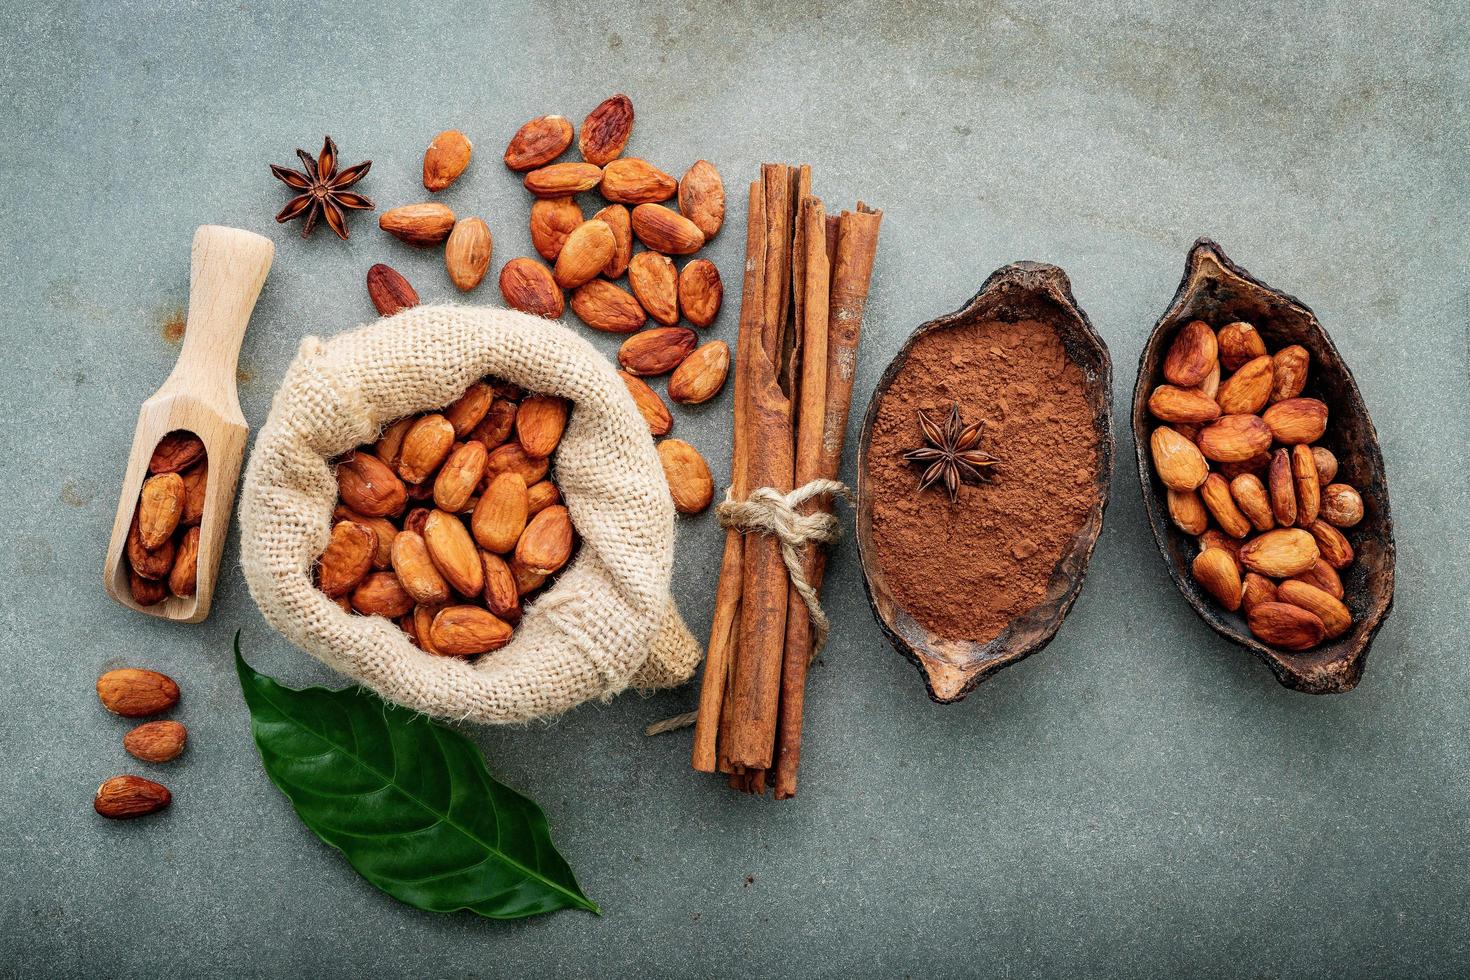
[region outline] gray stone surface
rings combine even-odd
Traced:
[[[1467,9],[1460,3],[1205,4],[1144,0],[1099,4],[460,3],[41,3],[0,2],[0,204],[4,277],[0,579],[5,677],[0,694],[0,976],[965,975],[1446,976],[1470,972],[1467,504]],[[419,199],[419,153],[437,129],[460,127],[478,143],[476,163],[444,199],[491,222],[496,264],[528,250],[526,196],[497,158],[517,124],[545,111],[578,118],[613,89],[630,93],[639,111],[633,150],[677,172],[702,155],[738,190],[763,159],[809,160],[829,204],[868,200],[887,210],[858,386],[858,409],[908,330],[961,304],[992,269],[1018,257],[1059,263],[1114,354],[1122,410],[1144,335],[1173,292],[1189,242],[1208,233],[1253,272],[1312,304],[1354,368],[1381,435],[1398,518],[1399,597],[1357,693],[1316,699],[1281,689],[1262,665],[1206,630],[1170,584],[1144,523],[1124,425],[1112,504],[1085,590],[1053,646],[951,707],[936,707],[869,618],[851,545],[841,548],[826,589],[835,638],[813,677],[801,797],[785,805],[743,798],[687,768],[688,735],[645,740],[641,726],[690,705],[692,689],[580,709],[552,726],[474,732],[497,775],[542,801],[562,848],[605,915],[566,913],[518,924],[418,913],[377,893],[299,823],[258,765],[227,650],[237,628],[254,663],[294,684],[338,680],[265,627],[244,590],[232,540],[215,614],[201,627],[163,625],[108,602],[97,580],[137,404],[164,378],[176,353],[160,326],[186,302],[188,239],[198,223],[230,223],[272,236],[279,251],[241,355],[243,408],[257,426],[302,334],[338,332],[371,315],[361,279],[375,260],[399,266],[429,299],[453,298],[436,252],[407,249],[359,217],[349,244],[270,222],[286,196],[265,169],[332,133],[347,162],[376,161],[362,189],[385,207]],[[97,672],[122,663],[152,665],[180,679],[192,748],[160,773],[177,795],[171,811],[141,823],[107,824],[88,805],[100,778],[136,768],[91,690]],[[682,524],[676,592],[695,630],[707,628],[718,543],[709,515]],[[728,464],[728,394],[676,422],[724,474]],[[737,285],[744,214],[739,205],[709,254]],[[734,338],[735,296],[713,332]]]

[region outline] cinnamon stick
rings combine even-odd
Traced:
[[[862,324],[875,256],[882,213],[859,202],[857,212],[843,212],[839,218],[828,217],[828,251],[830,256],[832,285],[829,309],[827,413],[824,422],[819,473],[824,478],[836,478],[840,471]],[[827,555],[825,549],[817,549],[807,581],[819,589],[824,577]]]
[[[808,273],[831,252],[830,293],[821,300],[823,322],[808,333],[803,376],[803,415],[798,444],[797,486],[815,479],[832,479],[838,476],[850,407],[857,353],[881,216],[860,202],[858,213],[845,212],[835,223],[827,221],[821,256],[808,256]],[[812,651],[812,633],[804,604],[797,608],[794,598],[786,636],[774,796],[781,800],[795,795],[800,757],[805,684]],[[803,570],[810,585],[820,590],[826,566],[826,549],[810,545],[803,556]],[[819,378],[823,387],[821,418],[813,421],[807,414],[818,401],[806,391]],[[808,512],[833,509],[830,499],[809,502]],[[807,305],[816,306],[809,287]]]
[[[838,221],[831,276],[832,285],[829,307],[828,371],[828,405],[822,444],[822,469],[825,475],[835,478],[840,469],[856,368],[861,329],[875,259],[882,213],[859,201],[856,212],[843,212]]]
[[[792,173],[785,165],[765,165],[766,279],[760,332],[748,352],[747,422],[750,427],[747,478],[750,487],[770,487],[784,494],[792,489],[794,453],[790,399],[780,386],[780,359],[787,345],[792,231]],[[745,541],[740,621],[740,650],[734,668],[728,755],[731,765],[757,769],[770,768],[773,758],[787,610],[787,576],[778,538],[765,534],[751,536]]]
[[[827,361],[830,271],[827,253],[824,209],[821,200],[808,196],[802,203],[799,240],[803,253],[799,261],[802,292],[797,297],[802,362],[794,483],[798,487],[820,477],[821,448],[828,402]],[[792,585],[788,597],[789,608],[783,657],[774,787],[776,799],[794,796],[800,751],[805,686],[811,647],[810,615],[804,601]],[[818,549],[812,544],[803,549],[803,569],[809,583]],[[824,505],[813,499],[802,506],[802,513],[811,514]]]
[[[717,741],[731,673],[729,669],[736,645],[743,575],[743,540],[740,531],[727,529],[695,729],[691,763],[697,771],[715,772],[718,764]],[[737,345],[737,365],[735,378],[731,486],[737,500],[750,492],[746,472],[748,451],[746,373],[743,369],[750,356],[749,344],[761,325],[765,267],[763,261],[752,261],[752,257],[765,254],[765,203],[763,181],[755,181],[750,185],[745,270]]]
[[[788,277],[783,286],[782,297],[787,306],[782,311],[784,336],[780,366],[780,381],[782,389],[792,401],[793,426],[797,424],[797,414],[799,410],[799,395],[798,388],[802,355],[802,313],[804,302],[805,234],[800,217],[802,202],[811,195],[811,167],[803,164],[790,173],[791,243]]]
[[[806,230],[801,218],[801,206],[810,196],[811,177],[809,166],[804,165],[789,172],[793,218],[791,226],[790,273],[789,283],[782,285],[780,296],[784,308],[781,313],[780,341],[782,350],[779,360],[778,383],[790,402],[792,430],[797,429],[801,415],[800,374],[803,361],[803,318],[806,284]],[[748,793],[764,795],[769,770],[763,769],[749,769],[739,788]],[[787,598],[788,630],[795,603],[800,603],[800,596],[791,590]],[[784,696],[784,691],[778,699],[777,724],[778,733]],[[784,677],[784,652],[782,672]]]

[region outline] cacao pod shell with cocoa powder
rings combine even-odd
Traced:
[[[862,430],[858,462],[856,533],[868,600],[880,626],[895,648],[919,668],[930,697],[938,703],[955,703],[996,672],[1044,648],[1052,640],[1081,589],[1087,566],[1102,526],[1115,450],[1111,412],[1112,368],[1108,349],[1071,293],[1070,282],[1061,268],[1036,262],[1016,262],[999,269],[988,278],[977,294],[962,309],[918,327],[886,368],[869,403]],[[1096,463],[1092,477],[1097,493],[1087,518],[1057,562],[1042,600],[1014,618],[994,639],[984,643],[944,638],[929,631],[896,601],[885,585],[873,536],[874,489],[869,474],[870,448],[880,405],[918,340],[933,333],[988,320],[1013,321],[1029,317],[1053,326],[1068,357],[1081,369],[1097,438]]]
[[[1387,482],[1376,432],[1350,369],[1310,308],[1293,297],[1260,282],[1228,258],[1217,243],[1202,237],[1190,249],[1183,278],[1171,303],[1159,319],[1141,355],[1131,412],[1142,493],[1154,535],[1172,578],[1188,602],[1214,632],[1248,649],[1265,662],[1284,686],[1307,693],[1338,693],[1352,690],[1361,680],[1370,643],[1391,609],[1394,589],[1395,548]],[[1304,391],[1290,391],[1326,404],[1329,422],[1320,443],[1338,459],[1341,480],[1360,490],[1366,514],[1359,525],[1345,532],[1357,556],[1343,572],[1343,585],[1353,621],[1350,629],[1303,653],[1273,649],[1251,634],[1243,614],[1224,610],[1203,591],[1189,573],[1199,545],[1170,522],[1164,486],[1155,477],[1147,449],[1149,434],[1157,423],[1149,414],[1148,400],[1162,377],[1162,362],[1178,329],[1197,319],[1218,329],[1239,320],[1253,325],[1272,354],[1297,346],[1310,356]]]

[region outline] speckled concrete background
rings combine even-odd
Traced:
[[[467,3],[5,3],[0,14],[3,324],[0,747],[0,976],[962,975],[1448,976],[1470,972],[1467,578],[1467,80],[1470,13],[1462,3],[1216,4],[1129,0],[1103,4]],[[1113,353],[1121,410],[1145,333],[1172,294],[1190,241],[1209,233],[1252,272],[1311,303],[1355,369],[1384,443],[1399,530],[1399,598],[1357,693],[1317,699],[1280,689],[1263,666],[1207,631],[1172,587],[1145,527],[1123,424],[1113,500],[1085,591],[1052,647],[951,707],[936,707],[869,618],[851,546],[841,550],[827,585],[835,640],[813,677],[801,798],[785,806],[742,798],[687,769],[687,735],[645,740],[641,726],[691,704],[692,690],[581,709],[551,727],[476,732],[496,774],[542,801],[560,845],[605,915],[569,913],[517,924],[417,913],[374,891],[302,826],[259,768],[227,652],[237,627],[254,662],[294,684],[337,679],[266,629],[245,593],[231,544],[215,614],[202,627],[167,626],[112,605],[97,580],[137,404],[164,378],[177,351],[161,334],[186,301],[189,236],[200,222],[234,224],[272,236],[279,252],[244,346],[240,397],[255,425],[303,333],[334,333],[371,315],[361,279],[375,260],[396,264],[433,300],[452,297],[437,252],[413,252],[359,217],[349,244],[271,223],[285,195],[265,168],[331,132],[348,162],[376,161],[362,189],[384,206],[420,199],[419,154],[434,131],[458,126],[478,142],[478,159],[445,200],[491,222],[498,265],[527,250],[527,198],[497,157],[519,122],[547,111],[579,118],[612,90],[628,91],[639,111],[633,148],[675,172],[704,155],[739,189],[763,159],[809,160],[829,204],[871,201],[887,210],[858,391],[859,409],[888,358],[915,324],[959,306],[994,267],[1021,257],[1060,263]],[[177,804],[150,821],[110,825],[89,808],[96,782],[133,764],[91,690],[97,672],[125,662],[158,667],[181,680],[193,742],[185,759],[162,770]],[[683,525],[678,600],[697,630],[708,626],[718,539],[710,516]],[[728,399],[679,416],[677,429],[726,470]],[[738,208],[709,253],[737,283],[744,214]],[[715,333],[734,337],[733,297]]]

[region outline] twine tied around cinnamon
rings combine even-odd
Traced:
[[[830,545],[840,536],[841,526],[835,514],[823,511],[804,514],[800,512],[801,505],[816,497],[829,493],[851,504],[853,499],[850,489],[838,480],[814,479],[788,493],[782,493],[771,487],[756,488],[743,502],[733,498],[733,487],[727,489],[725,498],[716,509],[717,520],[721,527],[744,533],[759,533],[773,535],[780,541],[782,558],[792,585],[807,607],[813,638],[809,659],[814,660],[824,646],[829,634],[829,620],[821,607],[817,591],[809,582],[804,571],[801,551],[808,544]],[[648,726],[644,734],[651,736],[679,730],[693,724],[698,714],[694,711],[674,716]]]
[[[809,582],[802,567],[801,548],[810,543],[829,545],[840,536],[840,523],[834,514],[822,511],[803,515],[798,509],[810,499],[825,494],[837,496],[851,504],[852,498],[849,488],[838,480],[815,479],[785,495],[770,487],[756,488],[745,501],[733,500],[733,488],[727,490],[726,498],[716,509],[719,525],[745,533],[753,532],[774,535],[781,543],[781,554],[793,587],[807,607],[813,631],[811,658],[815,658],[825,644],[829,631],[829,621],[821,608],[817,591]]]

